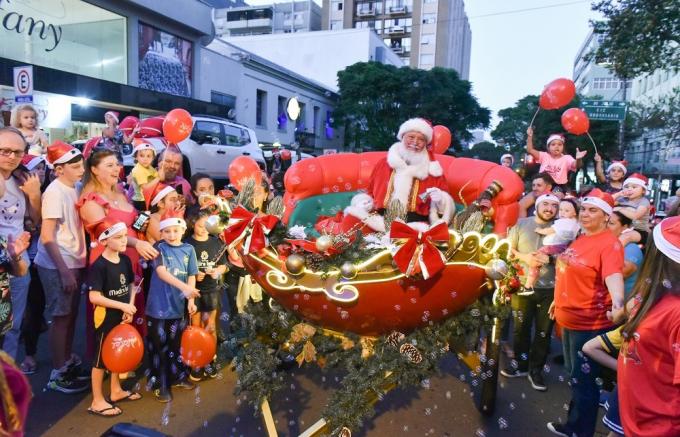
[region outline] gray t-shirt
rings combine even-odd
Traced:
[[[626,198],[620,198],[618,201],[618,206],[630,208],[629,211],[635,210],[642,206],[647,207],[648,211],[651,207],[651,204],[648,198],[644,197],[634,200]],[[646,232],[650,232],[650,216],[649,212],[639,219],[633,221],[633,227],[637,230]]]
[[[508,238],[512,248],[522,253],[529,253],[534,252],[543,247],[543,236],[534,231],[538,228],[548,228],[552,225],[552,221],[544,224],[537,224],[536,217],[520,218],[516,224],[508,231]],[[554,288],[555,280],[555,269],[553,263],[543,265],[540,269],[539,276],[533,288],[549,289]],[[519,277],[523,284],[526,280],[526,276],[529,272],[530,268],[524,263],[520,263],[525,273]]]

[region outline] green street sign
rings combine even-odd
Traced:
[[[625,118],[627,106],[627,102],[617,101],[589,100],[583,100],[581,103],[581,107],[586,113],[591,120],[616,121],[623,121]]]

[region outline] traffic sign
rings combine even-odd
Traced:
[[[581,103],[581,107],[586,113],[591,120],[618,121],[623,121],[625,118],[627,106],[627,102],[617,101],[591,100],[583,100]]]
[[[20,66],[18,67],[14,67],[14,80],[15,102],[20,103],[33,103],[33,66]]]

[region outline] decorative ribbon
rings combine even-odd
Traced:
[[[232,213],[223,235],[230,249],[234,249],[243,241],[243,253],[247,255],[252,252],[256,252],[265,248],[269,243],[267,237],[278,221],[278,218],[272,215],[258,215],[249,211],[242,206],[238,206]]]
[[[424,278],[427,279],[444,268],[446,260],[441,252],[434,244],[436,242],[448,242],[449,238],[448,228],[446,224],[442,222],[425,232],[420,232],[401,222],[395,221],[391,225],[390,239],[402,239],[407,241],[399,248],[393,256],[395,262],[400,271],[410,277],[421,271]]]

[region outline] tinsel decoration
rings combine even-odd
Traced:
[[[395,348],[398,348],[400,343],[405,339],[405,335],[400,332],[396,331],[394,331],[388,335],[386,339],[386,342],[391,346]]]
[[[269,202],[266,209],[266,213],[281,218],[284,213],[284,204],[282,196],[276,196]]]
[[[242,189],[235,198],[234,202],[236,206],[237,205],[241,205],[250,211],[254,211],[254,206],[255,188],[257,184],[254,178],[250,177],[244,180]]]
[[[385,211],[384,217],[385,225],[386,229],[390,229],[393,221],[398,219],[404,221],[405,221],[407,213],[405,206],[397,199],[392,199],[388,204]]]
[[[423,361],[423,357],[419,350],[416,347],[409,343],[406,343],[401,345],[399,349],[400,354],[404,355],[410,362],[414,364],[418,364]]]

